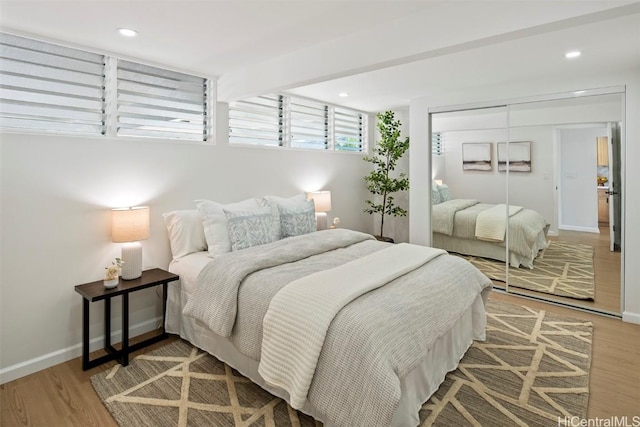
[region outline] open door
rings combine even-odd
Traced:
[[[620,127],[619,123],[612,122],[607,125],[608,130],[609,142],[608,148],[609,162],[609,192],[608,190],[609,215],[610,251],[621,251],[621,245],[621,169],[621,155],[620,151],[621,143]]]

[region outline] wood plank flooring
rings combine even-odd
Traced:
[[[112,368],[117,362],[112,361],[86,371],[82,370],[81,358],[77,358],[0,386],[0,427],[27,426],[54,426],[58,427],[75,426],[117,427],[118,426],[95,392],[90,381],[91,376],[104,370]],[[178,338],[170,335],[170,338],[130,354],[130,361],[137,355],[146,353],[163,346]],[[150,332],[130,341],[135,342],[157,334],[157,332]],[[92,354],[92,358],[105,353],[97,352]]]
[[[112,367],[116,362],[111,362],[87,371],[82,371],[80,357],[67,362],[0,386],[0,425],[4,427],[23,426],[85,426],[116,427],[117,425],[92,388],[90,378],[93,374]],[[620,320],[569,309],[505,294],[494,292],[492,298],[591,321],[594,325],[594,329],[588,417],[608,418],[614,416],[640,416],[640,325],[624,323]],[[169,343],[173,337],[135,353],[140,354]]]

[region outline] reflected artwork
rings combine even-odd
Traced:
[[[492,143],[463,143],[462,148],[463,170],[466,171],[492,171],[491,147]]]
[[[509,171],[512,172],[531,172],[531,159],[530,142],[509,142],[508,155],[507,154],[507,143],[498,143],[498,171],[503,172],[507,171],[507,159],[508,157]]]

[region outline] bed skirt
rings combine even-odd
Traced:
[[[456,253],[492,259],[505,262],[507,258],[506,247],[500,244],[478,240],[465,239],[434,232],[433,237],[432,246]],[[509,263],[511,267],[522,267],[533,268],[533,262],[540,250],[546,248],[546,236],[547,226],[544,231],[539,234],[531,256],[525,256],[510,252]]]
[[[394,414],[392,423],[394,427],[415,426],[419,424],[418,413],[422,405],[438,388],[443,381],[447,372],[454,370],[474,340],[485,340],[486,318],[484,309],[490,289],[486,290],[476,298],[471,306],[447,333],[436,340],[427,357],[401,380],[401,400]],[[288,401],[288,395],[286,391],[265,384],[258,372],[258,361],[241,354],[228,339],[214,333],[193,318],[182,316],[182,310],[189,296],[180,286],[180,281],[169,283],[169,290],[165,328],[168,333],[177,334],[197,347],[211,354],[235,369],[261,387],[276,396]],[[307,399],[301,411],[324,423],[328,427],[333,427],[326,422],[326,415],[317,410]]]

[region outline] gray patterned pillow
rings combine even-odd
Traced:
[[[317,231],[315,215],[315,209],[313,200],[308,200],[298,207],[288,207],[278,206],[280,217],[281,238],[283,238],[305,234]]]
[[[273,242],[277,240],[276,232],[274,228],[273,220],[270,207],[266,206],[252,211],[244,211],[236,212],[224,211],[226,215],[232,251],[236,251],[250,247]]]
[[[441,201],[443,202],[451,200],[451,193],[447,184],[443,184],[438,186],[438,190],[440,195]]]
[[[435,205],[440,203],[444,200],[441,199],[441,195],[438,189],[437,188],[435,189],[432,188],[431,193],[431,199],[432,205]]]

